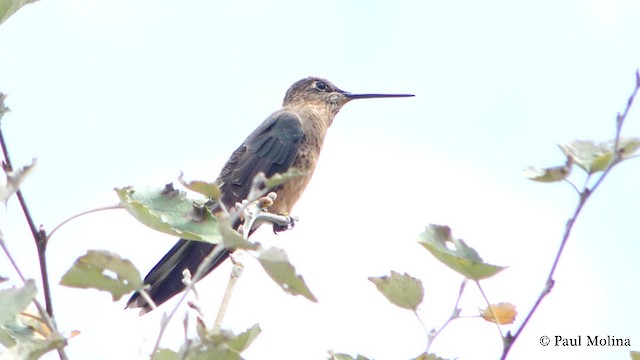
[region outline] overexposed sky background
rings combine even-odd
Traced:
[[[414,241],[427,223],[447,224],[488,262],[510,267],[484,285],[491,301],[516,303],[521,322],[543,285],[567,219],[578,199],[567,184],[544,185],[524,180],[520,170],[529,165],[551,166],[565,161],[555,144],[578,138],[608,140],[614,135],[615,113],[623,110],[640,66],[640,3],[631,0],[543,1],[528,3],[505,1],[321,1],[158,1],[46,0],[25,7],[0,27],[0,88],[12,110],[1,122],[15,167],[38,157],[38,167],[22,188],[36,222],[49,230],[72,214],[118,201],[112,187],[129,185],[160,186],[175,180],[181,170],[190,178],[215,178],[226,158],[262,120],[279,107],[286,90],[294,81],[310,75],[326,77],[346,91],[415,93],[416,98],[367,100],[350,103],[339,114],[328,135],[318,169],[295,213],[301,220],[294,230],[274,237],[267,228],[258,232],[259,241],[283,247],[320,302],[316,304],[283,293],[248,255],[241,258],[245,266],[224,325],[237,333],[258,322],[264,331],[245,354],[247,359],[323,359],[329,349],[383,360],[412,358],[423,352],[427,337],[411,313],[389,304],[366,278],[404,271],[423,280],[426,296],[420,312],[428,327],[439,327],[450,313],[461,278],[436,260]],[[638,274],[640,191],[640,164],[634,159],[616,169],[589,202],[575,228],[555,278],[557,284],[512,350],[510,358],[582,359],[627,358],[629,350],[640,350]],[[53,301],[57,319],[62,331],[81,330],[66,349],[72,359],[145,358],[153,347],[162,312],[171,310],[173,301],[141,319],[105,294],[53,286]],[[78,256],[90,249],[109,249],[133,261],[144,275],[176,241],[145,228],[123,212],[111,212],[90,215],[65,226],[52,240],[48,252],[51,282],[55,284]],[[498,359],[502,343],[493,325],[475,318],[455,321],[436,341],[431,350],[446,358]],[[0,220],[11,250],[27,276],[39,279],[35,247],[14,198]],[[538,345],[540,335],[571,337],[595,335],[630,338],[632,348],[564,348]],[[230,267],[226,264],[197,286],[211,320],[215,315]],[[471,283],[462,301],[463,313],[472,314],[484,304]],[[177,350],[182,337],[182,315],[175,318],[163,344]],[[633,108],[622,133],[640,137],[640,110]],[[4,259],[0,261],[0,275],[17,278]]]

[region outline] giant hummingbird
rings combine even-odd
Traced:
[[[233,153],[222,169],[216,183],[221,191],[220,201],[228,208],[233,208],[235,204],[247,198],[254,177],[261,172],[268,177],[278,173],[284,173],[292,167],[305,172],[307,176],[294,178],[273,190],[277,195],[275,201],[268,209],[271,213],[288,216],[306,187],[315,169],[322,148],[326,133],[340,109],[351,100],[373,98],[406,97],[414,96],[409,94],[354,94],[341,90],[325,79],[314,77],[309,77],[296,82],[287,90],[281,109],[273,113],[253,131]],[[184,289],[183,272],[187,268],[191,273],[195,273],[198,266],[216,245],[207,243],[180,239],[173,247],[153,268],[145,278],[144,282],[148,287],[148,293],[156,304],[160,305]],[[141,314],[150,311],[151,307],[138,292],[128,300],[127,307],[134,308],[141,308]],[[224,249],[217,257],[206,272],[208,274],[229,257],[229,250]]]

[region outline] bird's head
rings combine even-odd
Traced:
[[[334,117],[343,105],[352,100],[358,99],[375,98],[402,97],[410,97],[415,95],[407,94],[355,94],[341,90],[328,80],[316,77],[309,77],[295,82],[288,90],[283,101],[283,106],[308,106],[316,108],[323,108],[328,110]]]

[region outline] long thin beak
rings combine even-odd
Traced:
[[[412,97],[415,95],[411,94],[354,94],[347,92],[342,93],[348,98],[351,99],[357,99],[378,98],[386,98],[407,97]]]

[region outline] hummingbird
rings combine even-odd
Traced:
[[[359,99],[412,97],[412,94],[379,94],[373,93],[355,94],[342,90],[327,80],[317,77],[307,77],[294,83],[286,92],[281,109],[273,113],[256,128],[232,154],[222,169],[216,183],[222,192],[219,200],[229,209],[234,208],[235,204],[247,198],[254,178],[258,173],[263,173],[267,178],[279,173],[285,173],[291,168],[295,168],[305,173],[307,176],[295,177],[273,190],[278,195],[268,211],[275,214],[288,216],[306,188],[316,167],[327,131],[341,108],[350,101]],[[202,261],[217,245],[195,241],[180,239],[146,276],[144,282],[148,287],[147,292],[157,306],[184,290],[183,271],[187,269],[194,274]],[[141,308],[140,313],[145,314],[153,309],[137,291],[128,301],[127,308]],[[225,249],[214,260],[206,273],[207,275],[228,258],[231,250]],[[290,229],[292,225],[279,225],[273,224],[274,233]],[[215,213],[216,202],[211,202],[212,213]],[[233,226],[237,229],[241,225],[238,220]]]

